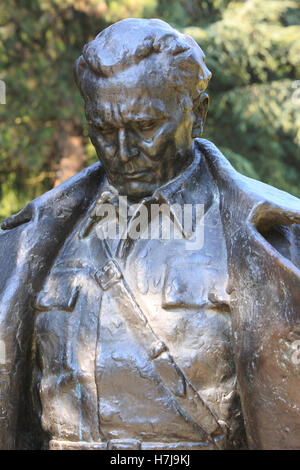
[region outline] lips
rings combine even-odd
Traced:
[[[148,178],[151,174],[149,170],[150,169],[142,169],[140,170],[135,170],[124,172],[116,172],[114,173],[114,177],[118,179],[133,180],[138,180],[146,176],[148,176]]]

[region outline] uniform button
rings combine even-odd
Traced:
[[[112,439],[107,442],[107,449],[110,450],[140,450],[141,448],[141,442],[137,440],[133,439],[126,439],[122,440],[116,439]]]
[[[156,358],[164,352],[168,350],[167,346],[162,341],[158,341],[154,343],[151,348],[151,359],[155,359]]]

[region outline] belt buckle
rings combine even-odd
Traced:
[[[121,279],[122,275],[119,269],[115,263],[111,260],[110,260],[95,273],[95,275],[96,279],[100,286],[104,291],[108,289],[113,285],[118,282]]]
[[[107,442],[107,450],[140,450],[141,448],[141,442],[135,439],[112,439]]]

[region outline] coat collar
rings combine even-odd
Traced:
[[[234,205],[237,207],[243,202],[246,212],[244,215],[246,220],[253,224],[260,230],[265,230],[273,224],[291,225],[300,223],[300,200],[290,194],[264,183],[245,176],[237,172],[213,143],[204,139],[196,139],[195,143],[198,148],[204,155],[212,175],[220,191],[221,203],[222,207],[228,207]]]
[[[237,172],[212,142],[204,139],[194,139],[195,158],[190,166],[176,178],[157,190],[155,195],[164,199],[171,205],[179,202],[186,204],[196,202],[210,204],[211,196],[205,184],[206,178],[212,176],[214,181],[220,192],[221,198],[225,205],[233,204],[238,205],[241,199],[247,200],[248,212],[246,216],[249,221],[260,227],[274,223],[281,223],[285,225],[300,224],[300,200],[292,195],[263,183],[245,176]],[[103,169],[99,163],[95,163],[60,185],[31,202],[17,214],[9,217],[2,223],[2,229],[7,230],[27,222],[52,210],[54,218],[62,224],[64,219],[61,213],[57,214],[57,206],[58,202],[63,205],[62,213],[69,213],[76,209],[78,205],[82,206],[94,202],[96,194],[103,193]],[[195,181],[202,180],[202,191],[192,191]],[[79,196],[73,197],[78,190]],[[90,187],[95,192],[90,192]],[[198,200],[194,200],[196,195]]]
[[[184,205],[204,204],[204,212],[206,212],[216,197],[215,185],[202,154],[196,145],[194,145],[193,152],[193,160],[185,170],[173,179],[155,190],[152,196],[146,197],[136,204],[134,212],[131,218],[132,221],[138,213],[142,205],[157,204],[166,204],[169,206],[171,219],[175,222],[183,234],[184,238],[189,238],[191,234],[186,232],[183,225],[182,212]],[[115,206],[116,211],[118,211],[119,195],[116,189],[110,185],[106,179],[101,191],[89,215],[89,220],[83,224],[84,228],[82,233],[87,234],[92,226],[97,220],[96,214],[98,206],[104,203],[109,203]],[[193,224],[193,229],[196,222],[194,219]]]

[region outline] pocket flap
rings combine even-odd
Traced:
[[[55,270],[46,281],[43,290],[38,295],[36,302],[36,309],[40,311],[47,311],[57,307],[59,310],[72,311],[76,304],[80,288],[79,281],[79,276],[76,275],[73,270]]]
[[[162,300],[162,307],[166,309],[173,309],[184,308],[191,309],[204,307],[209,308],[218,306],[227,306],[229,302],[229,297],[226,292],[227,280],[226,272],[224,273],[222,269],[219,270],[215,267],[211,266],[211,261],[208,256],[205,262],[187,262],[184,264],[175,263],[168,267],[165,278]]]

